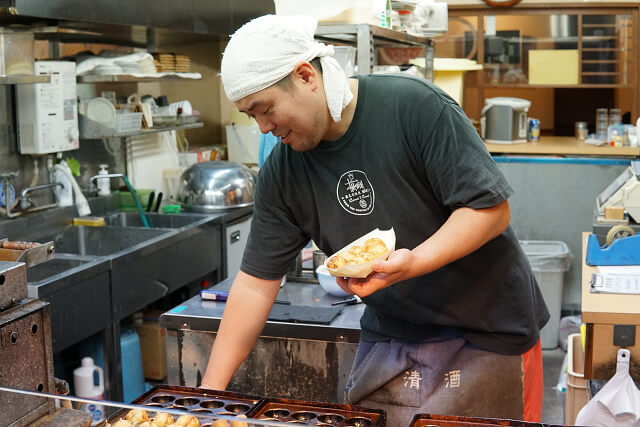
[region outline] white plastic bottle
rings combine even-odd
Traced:
[[[98,195],[105,196],[110,194],[110,178],[97,178]],[[108,169],[108,164],[100,164],[99,167],[98,175],[106,175],[109,173],[107,167]]]
[[[74,389],[77,397],[101,400],[104,398],[104,383],[103,372],[101,368],[95,365],[92,357],[84,357],[81,362],[81,366],[75,369],[73,374],[74,378]],[[92,425],[98,424],[104,417],[104,407],[101,405],[84,403],[81,409],[86,412],[91,414],[92,420]],[[98,372],[98,385],[95,384],[94,377],[94,372]]]

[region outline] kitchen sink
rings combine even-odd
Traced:
[[[89,262],[88,260],[78,259],[58,258],[56,257],[43,263],[33,266],[27,269],[27,281],[30,283],[39,282],[48,278],[62,273],[73,268],[80,266]]]
[[[180,214],[144,213],[151,228],[181,228],[209,218],[204,215]],[[132,227],[143,227],[142,220],[138,212],[118,212],[105,217],[105,223],[111,226]]]
[[[53,240],[57,253],[65,253],[96,256],[106,256],[115,254],[122,251],[131,251],[138,245],[144,242],[158,237],[169,232],[169,230],[145,228],[102,226],[102,227],[68,226],[56,234],[49,236],[42,241]]]
[[[27,269],[27,281],[28,297],[33,298],[38,298],[49,303],[49,307],[51,319],[52,342],[54,354],[103,329],[105,324],[109,324],[111,318],[110,305],[99,302],[109,301],[110,296],[109,281],[109,259],[102,257],[86,257],[56,253],[52,259]]]

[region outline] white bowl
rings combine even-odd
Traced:
[[[325,291],[331,295],[336,296],[348,296],[349,294],[342,289],[336,282],[336,277],[332,276],[325,265],[320,265],[316,270],[317,275],[319,282],[321,286]]]

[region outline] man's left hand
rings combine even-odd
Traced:
[[[387,261],[381,260],[376,261],[372,264],[373,272],[365,278],[345,278],[337,277],[338,284],[344,289],[348,289],[351,293],[361,297],[365,297],[379,290],[387,287],[393,284],[412,277],[410,270],[414,260],[414,255],[409,249],[399,249],[391,253]]]

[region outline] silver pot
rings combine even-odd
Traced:
[[[256,174],[249,168],[241,164],[225,161],[200,162],[191,166],[182,173],[179,188],[177,192],[176,200],[186,211],[195,212],[218,212],[230,210],[234,208],[253,206],[256,183]]]

